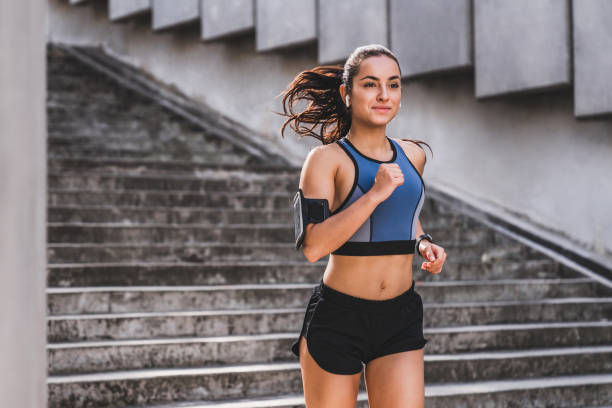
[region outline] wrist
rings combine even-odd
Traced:
[[[422,240],[426,240],[430,242],[431,243],[433,243],[433,239],[432,239],[431,235],[424,233],[426,234],[422,234],[416,238],[416,251],[420,256],[424,258],[424,257],[421,253],[420,248],[420,244]]]
[[[382,202],[382,200],[380,200],[379,196],[370,189],[369,191],[364,194],[364,196],[366,196],[372,205],[376,206]]]

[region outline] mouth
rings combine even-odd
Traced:
[[[377,112],[381,113],[385,113],[390,111],[392,109],[389,107],[374,107],[373,109]]]

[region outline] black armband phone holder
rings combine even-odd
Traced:
[[[316,223],[321,222],[330,216],[329,204],[327,199],[321,199],[305,198],[302,190],[300,187],[294,197],[293,204],[295,231],[295,249],[297,250],[302,244],[305,236],[306,226],[310,223]]]

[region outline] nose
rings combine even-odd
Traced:
[[[384,100],[388,99],[388,91],[383,87],[381,91],[378,96],[378,98],[380,101],[384,101]]]

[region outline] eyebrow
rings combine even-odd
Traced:
[[[380,79],[376,77],[371,75],[367,75],[360,79],[361,80],[367,79],[369,78],[374,80],[378,80]],[[399,77],[398,75],[394,75],[394,76],[389,77],[389,80],[399,79]]]

